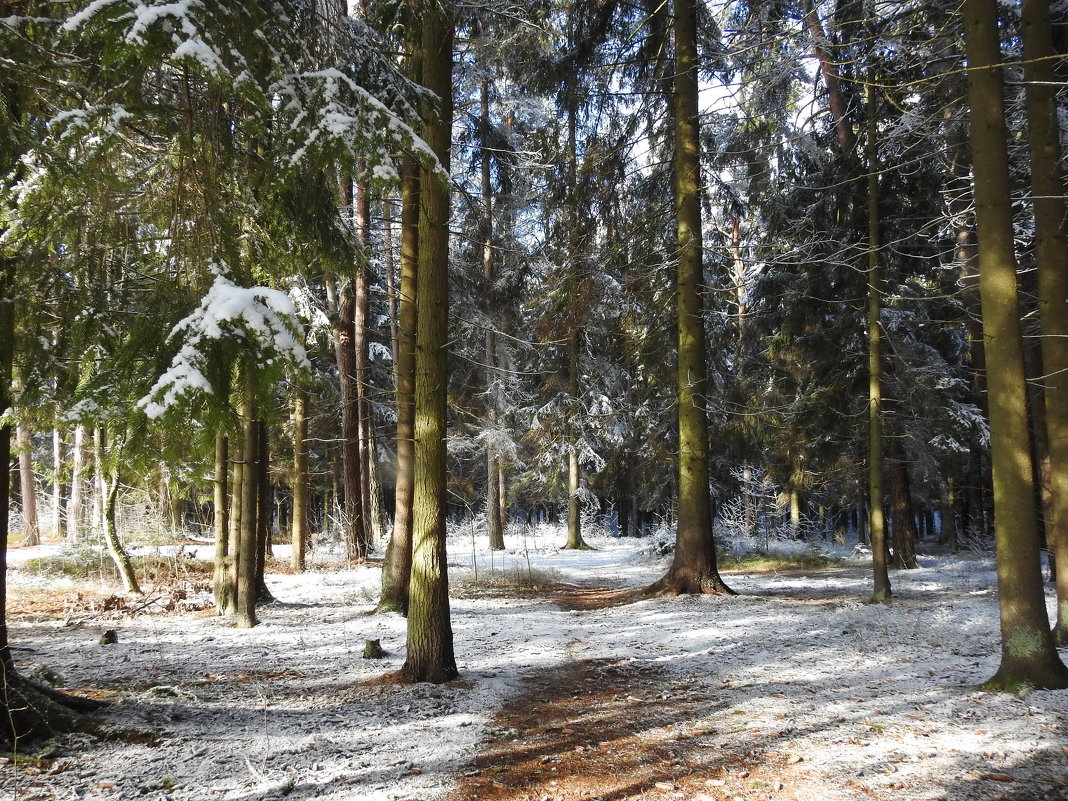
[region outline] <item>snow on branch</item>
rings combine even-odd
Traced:
[[[196,310],[177,324],[170,333],[171,338],[182,338],[184,342],[165,373],[159,378],[151,391],[137,403],[150,418],[158,418],[187,394],[195,392],[212,393],[214,389],[205,373],[210,343],[228,340],[243,343],[263,356],[265,365],[279,360],[302,368],[309,366],[306,353],[296,334],[299,329],[296,306],[290,296],[283,292],[265,287],[240,287],[230,280],[223,269],[215,268],[215,281]]]

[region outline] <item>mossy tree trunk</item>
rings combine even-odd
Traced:
[[[1046,610],[1039,556],[1039,533],[1028,429],[1025,380],[1013,232],[1002,71],[996,0],[965,0],[964,17],[974,168],[974,189],[979,245],[980,290],[986,351],[1002,647],[1000,667],[986,687],[1017,692],[1029,688],[1068,688],[1068,672],[1056,652]]]
[[[1022,0],[1022,28],[1032,182],[1036,240],[1035,245],[1041,330],[1042,376],[1045,398],[1045,416],[1048,465],[1048,498],[1045,524],[1048,543],[1055,556],[1054,571],[1057,595],[1057,614],[1054,636],[1057,646],[1068,647],[1068,233],[1066,229],[1065,176],[1063,171],[1057,96],[1058,77],[1051,59],[1055,56],[1048,0]]]
[[[449,177],[452,117],[453,4],[434,0],[421,4],[423,85],[439,99],[435,107],[424,107],[423,138],[436,154],[443,171],[425,167],[422,172],[417,301],[417,319],[415,417],[415,490],[413,500],[413,558],[407,632],[407,656],[400,675],[407,681],[445,682],[457,676],[451,624],[445,542],[446,526],[446,466],[447,346],[450,188]]]
[[[677,537],[673,561],[666,575],[650,587],[649,592],[675,594],[731,592],[718,573],[711,513],[708,426],[706,412],[707,372],[701,290],[703,264],[700,195],[697,17],[695,0],[676,0],[674,5],[675,59],[674,97],[675,133],[675,195],[678,256],[677,279],[678,407],[679,452]]]
[[[101,472],[103,496],[102,532],[105,544],[122,581],[126,593],[134,595],[142,595],[129,555],[123,546],[118,534],[116,517],[117,501],[120,485],[122,458],[121,447],[116,446],[108,447],[107,441],[108,435],[103,426],[97,426],[94,431],[94,460]],[[116,441],[121,441],[121,437],[115,437]]]

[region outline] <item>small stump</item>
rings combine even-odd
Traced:
[[[380,639],[367,639],[364,646],[363,659],[378,659],[386,657],[386,652],[381,648]]]

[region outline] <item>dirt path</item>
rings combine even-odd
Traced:
[[[741,749],[734,738],[721,737],[701,719],[728,706],[727,692],[714,675],[694,674],[683,680],[667,674],[657,663],[646,659],[584,659],[564,663],[530,680],[523,693],[502,707],[482,742],[482,748],[446,801],[629,801],[683,798],[694,801],[776,798],[785,801],[831,797],[830,788],[797,757],[776,749],[774,738],[753,739]],[[564,610],[590,611],[632,602],[640,597],[635,592],[603,587],[555,588],[555,602]]]

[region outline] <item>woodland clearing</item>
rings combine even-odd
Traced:
[[[60,687],[114,702],[97,720],[111,736],[68,734],[7,759],[0,769],[1,794],[22,800],[172,798],[192,801],[329,797],[338,801],[640,799],[1068,799],[1068,691],[1034,692],[1023,697],[984,693],[975,688],[998,667],[998,616],[993,559],[983,555],[923,555],[920,569],[893,573],[895,598],[886,605],[868,605],[871,578],[865,560],[844,558],[831,567],[761,573],[724,571],[737,595],[643,599],[634,591],[658,577],[667,565],[650,540],[589,535],[594,551],[561,551],[565,531],[542,527],[509,533],[507,552],[488,552],[460,528],[449,537],[452,619],[461,678],[445,686],[394,684],[387,677],[404,659],[405,621],[398,614],[372,614],[379,580],[378,565],[342,566],[321,555],[316,569],[300,575],[268,574],[277,602],[261,608],[261,625],[246,631],[204,609],[208,596],[193,584],[182,594],[158,589],[153,604],[121,598],[95,581],[35,573],[18,568],[37,548],[10,551],[10,625],[15,658],[22,672],[52,677]],[[385,658],[363,659],[367,639],[380,639]],[[100,644],[109,629],[118,642]]]

